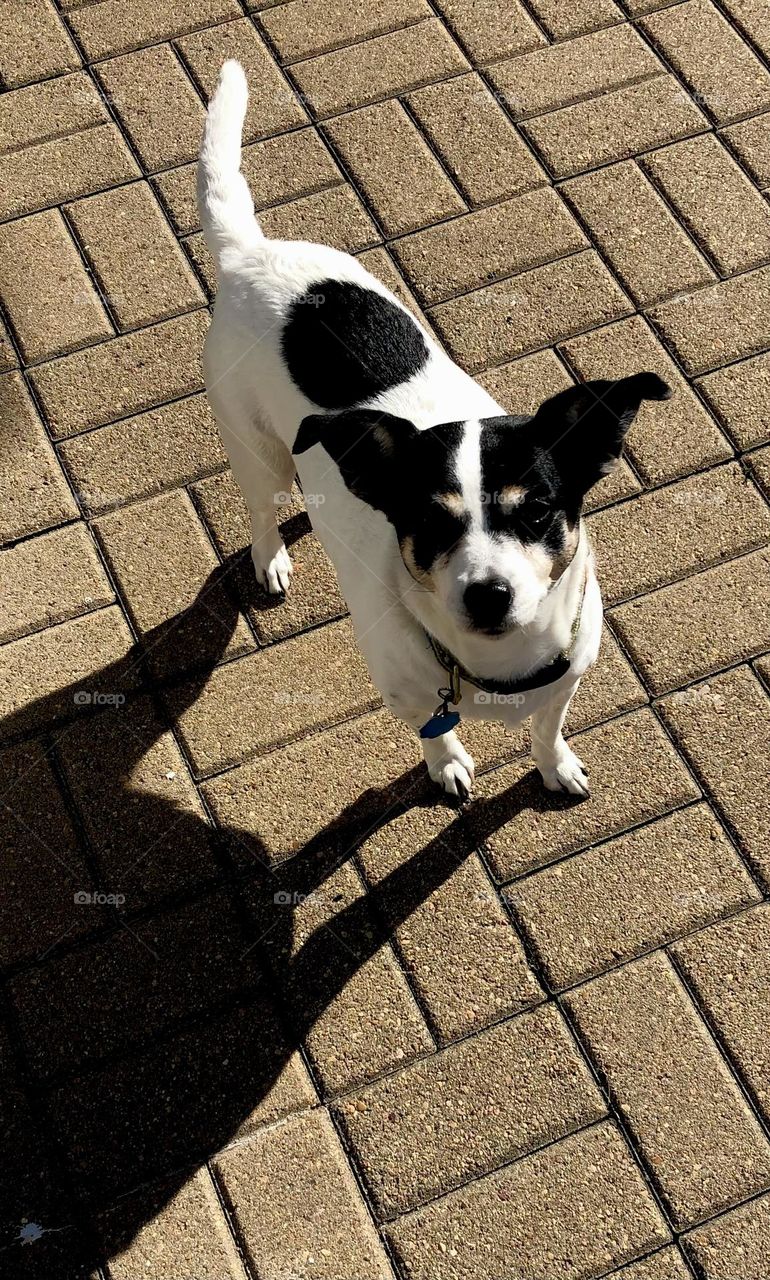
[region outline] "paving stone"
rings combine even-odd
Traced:
[[[215,262],[201,232],[190,236],[180,242],[184,247],[191,263],[202,280],[208,299],[214,299],[218,286],[218,280]]]
[[[506,893],[529,940],[543,963],[551,987],[560,989],[582,981],[757,900],[760,894],[706,805],[698,805],[679,812],[539,872],[512,886]]]
[[[138,175],[138,168],[116,127],[110,123],[81,132],[40,143],[0,157],[0,219],[11,218],[104,189]]]
[[[392,248],[406,275],[427,305],[434,304],[449,296],[542,264],[587,247],[588,242],[559,195],[551,187],[542,187],[510,201],[466,215],[395,241]]]
[[[736,462],[640,496],[635,501],[618,505],[589,517],[589,529],[596,549],[603,597],[608,604],[649,591],[723,560],[764,546],[770,538],[770,513],[765,502]]]
[[[341,180],[340,172],[315,129],[307,128],[249,145],[243,149],[241,166],[249,184],[257,212],[273,204],[313,193]],[[196,198],[196,165],[188,165],[157,175],[155,185],[178,232],[183,235],[200,229]]]
[[[749,448],[770,437],[770,355],[763,354],[700,378],[696,385],[712,409],[741,449]]]
[[[3,461],[0,475],[0,542],[7,542],[61,523],[76,516],[77,508],[22,378],[18,373],[12,372],[0,377],[0,417],[2,421]]]
[[[281,528],[291,554],[294,571],[291,589],[286,598],[278,602],[256,585],[249,555],[235,577],[241,606],[264,643],[283,639],[346,614],[347,607],[340,593],[334,569],[318,540],[309,528],[303,505],[296,497],[281,510]],[[221,556],[225,559],[240,551],[251,550],[251,534],[248,510],[231,472],[212,477],[194,488],[194,499]]]
[[[122,1060],[89,1070],[45,1096],[59,1142],[63,1164],[91,1213],[114,1204],[119,1197],[126,1212],[131,1211],[125,1196],[153,1179],[173,1175],[177,1186],[216,1151],[301,1108],[318,1102],[300,1058],[289,1043],[263,987],[232,1009],[171,1038],[166,1037]],[[222,942],[202,934],[203,957],[196,956],[193,967],[201,974],[209,964],[216,979]],[[134,1231],[145,1224],[143,1218],[134,1221]],[[144,993],[136,992],[136,1004],[141,1005]],[[221,1272],[210,1280],[223,1280]]]
[[[158,45],[106,61],[98,65],[98,76],[111,104],[118,114],[136,149],[147,172],[192,159],[197,154],[204,122],[204,107],[172,48],[167,45]]]
[[[624,285],[642,308],[677,293],[714,281],[715,274],[634,162],[628,161],[567,182],[561,189],[576,209]]]
[[[97,537],[137,633],[145,638],[163,623],[172,624],[169,634],[161,639],[152,638],[147,641],[147,662],[160,679],[200,666],[208,654],[224,661],[254,649],[254,642],[245,624],[228,603],[222,586],[207,581],[219,563],[187,493],[177,490],[102,517],[96,524]],[[205,605],[192,631],[173,624],[204,590]]]
[[[623,6],[630,16],[635,17],[666,7],[670,2],[670,0],[622,0]]]
[[[398,235],[455,213],[464,212],[465,206],[400,103],[392,101],[341,116],[327,125],[326,130],[346,166],[363,191],[388,234]]]
[[[545,173],[478,74],[467,74],[420,89],[407,97],[409,108],[450,174],[470,204],[476,205],[518,194],[545,182]]]
[[[624,20],[625,15],[614,0],[574,0],[568,8],[559,0],[533,0],[532,9],[551,37],[557,40],[573,37],[603,26],[607,26]]]
[[[41,957],[63,940],[72,940],[85,930],[101,923],[102,908],[93,905],[90,915],[75,903],[76,892],[92,892],[94,888],[71,820],[44,746],[34,741],[4,750],[0,756],[3,780],[2,808],[3,820],[0,829],[0,848],[3,860],[5,886],[0,907],[0,963],[4,967]]]
[[[501,56],[519,54],[545,43],[543,36],[520,0],[513,0],[502,8],[490,0],[441,0],[437,6],[451,28],[475,62],[484,62]]]
[[[432,18],[398,31],[296,64],[292,69],[292,76],[303,96],[303,100],[320,119],[348,109],[363,106],[458,72],[468,70],[467,60],[440,22]]]
[[[0,649],[0,738],[26,733],[64,718],[71,719],[78,714],[78,708],[96,693],[128,693],[136,683],[136,674],[124,661],[131,647],[131,637],[119,607],[110,606],[10,643]],[[110,688],[103,689],[101,668],[106,668],[110,676]]]
[[[211,848],[211,830],[175,739],[162,725],[146,699],[133,699],[123,705],[77,721],[58,741],[57,751],[68,786],[89,839],[102,884],[107,893],[123,895],[121,907],[130,912],[167,895],[216,876],[219,870]]]
[[[704,130],[707,126],[706,117],[672,77],[659,76],[526,121],[525,131],[556,178],[572,176],[603,164],[623,160],[638,153]]]
[[[659,60],[633,27],[625,25],[611,27],[562,43],[549,45],[508,62],[496,64],[490,71],[490,76],[513,115],[518,118],[539,115],[658,74],[662,68]]]
[[[739,123],[722,130],[721,135],[728,144],[754,180],[762,188],[770,187],[770,112]]]
[[[261,18],[261,23],[279,54],[282,62],[287,63],[323,53],[360,40],[377,36],[431,16],[431,10],[425,0],[388,0],[378,3],[373,0],[358,0],[353,4],[332,8],[321,0],[295,0],[291,4],[278,5],[265,11]]]
[[[81,60],[53,4],[46,0],[26,0],[23,8],[10,5],[5,8],[0,29],[0,79],[6,89],[50,76],[81,66]]]
[[[119,54],[231,18],[240,16],[241,12],[235,0],[134,0],[129,9],[119,0],[102,0],[102,2],[79,7],[69,14],[69,20],[76,35],[83,45],[90,60],[102,58],[110,54]]]
[[[0,225],[0,294],[16,334],[22,354],[28,362],[61,354],[112,335],[112,328],[59,211],[52,210]]]
[[[613,1275],[617,1275],[619,1280],[691,1280],[691,1274],[676,1246],[672,1245],[657,1252],[637,1263],[629,1265]]]
[[[625,446],[635,468],[646,483],[652,485],[675,478],[731,457],[733,451],[711,417],[691,391],[675,365],[642,318],[634,316],[617,324],[565,343],[561,351],[581,379],[622,377],[647,369],[658,373],[668,384],[674,393],[671,400],[659,404],[648,402],[642,405],[628,433]]]
[[[66,212],[99,279],[108,305],[122,330],[139,327],[202,304],[206,300],[183,254],[177,246],[148,184],[138,182],[67,206]]]
[[[20,542],[13,548],[0,551],[0,644],[110,603],[114,598],[114,593],[84,524],[78,523]]]
[[[683,1241],[685,1252],[698,1266],[705,1280],[736,1280],[736,1265],[740,1266],[741,1280],[762,1280],[767,1271],[767,1240],[770,1229],[770,1197],[763,1196],[685,1235]]]
[[[10,996],[16,1010],[20,1035],[33,1074],[42,1080],[62,1070],[72,1071],[89,1060],[136,1047],[185,1018],[198,1017],[228,996],[258,983],[258,969],[254,950],[247,950],[247,937],[228,892],[219,889],[200,901],[131,924],[131,929],[122,929],[11,979]]]
[[[6,326],[0,317],[0,372],[4,372],[18,367],[18,360]]]
[[[12,151],[77,131],[107,120],[107,114],[93,83],[85,72],[79,71],[11,92],[6,92],[0,100],[0,152]]]
[[[186,395],[201,388],[200,353],[207,323],[206,313],[201,310],[113,340],[35,368],[30,376],[53,435],[63,437],[151,408],[163,401]]]
[[[770,723],[770,703],[761,685],[749,668],[742,667],[668,698],[660,704],[661,713],[684,751],[709,789],[717,806],[735,831],[752,865],[766,887],[770,887],[770,851],[767,844],[767,776],[770,757],[768,730]]]
[[[699,791],[650,712],[646,708],[578,734],[571,743],[590,771],[592,794],[590,801],[577,805],[566,797],[556,798],[546,792],[528,760],[517,761],[481,779],[476,788],[477,798],[467,816],[474,838],[485,841],[494,875],[501,883],[658,816],[699,797]]]
[[[756,266],[770,257],[770,208],[715,136],[710,134],[680,143],[647,156],[644,161],[645,168],[659,183],[681,219],[706,249],[723,273],[730,274]]]
[[[770,1181],[770,1146],[665,955],[656,953],[571,993],[566,1002],[646,1160],[651,1166],[678,1228],[689,1226],[764,1188]]]
[[[470,372],[478,372],[486,366],[546,345],[619,317],[630,310],[629,302],[595,252],[587,251],[544,266],[439,305],[431,311],[431,318],[453,357]]]
[[[380,234],[355,193],[349,186],[337,186],[263,211],[260,215],[259,221],[265,235],[271,238],[286,239],[304,239],[327,244],[332,247],[354,254],[380,242]]]
[[[683,4],[677,5],[645,19],[642,25],[697,98],[720,124],[767,109],[770,104],[770,77],[760,61],[710,0],[688,0]]]
[[[720,668],[762,652],[770,646],[770,552],[763,550],[733,560],[611,610],[610,619],[653,693],[659,695],[715,672]]]
[[[398,1261],[409,1280],[480,1280],[484,1277],[507,1274],[514,1280],[551,1280],[556,1275],[568,1280],[603,1274],[607,1267],[629,1260],[670,1239],[665,1223],[621,1136],[612,1124],[605,1123],[587,1129],[509,1166],[397,1221],[387,1232]]]
[[[750,469],[756,481],[766,496],[770,498],[770,447],[765,447],[750,455],[747,460]]]
[[[368,836],[357,853],[369,884],[374,887],[377,905],[394,935],[397,950],[441,1043],[458,1038],[540,1001],[541,988],[528,966],[522,946],[476,854],[468,855],[467,843],[451,810],[432,805],[395,816]],[[410,912],[411,896],[427,872],[413,874],[408,864],[416,856],[419,862],[441,858],[457,863],[451,875]],[[399,875],[406,881],[403,887],[397,885]]]
[[[766,8],[761,0],[727,0],[725,7],[726,11],[736,22],[754,43],[765,57],[770,57],[770,22]]]
[[[299,1280],[341,1280],[390,1280],[391,1273],[387,1258],[365,1208],[338,1139],[326,1113],[317,1111],[300,1115],[260,1134],[251,1142],[220,1155],[214,1164],[251,1266],[261,1275],[294,1275]]]
[[[181,714],[179,728],[198,777],[235,763],[254,752],[264,752],[281,745],[306,732],[329,725],[376,706],[379,701],[354,642],[349,621],[342,620],[225,666],[214,672],[195,703]],[[237,704],[242,709],[237,721],[233,722],[232,707]],[[178,699],[175,693],[170,695],[173,706]]]
[[[246,141],[305,124],[307,113],[297,95],[277,67],[266,44],[248,18],[240,17],[238,21],[211,27],[179,40],[176,44],[196,81],[203,89],[207,98],[213,94],[222,63],[229,58],[240,61],[246,73],[249,92],[249,100],[243,135]]]
[[[378,1217],[387,1219],[523,1155],[605,1115],[605,1104],[556,1009],[551,1004],[502,1023],[345,1099],[335,1109],[363,1172]]]
[[[338,828],[349,847],[352,839],[348,830],[358,821],[369,824],[387,814],[399,796],[413,803],[429,791],[423,769],[414,774],[420,757],[416,735],[384,711],[341,725],[258,760],[248,761],[243,766],[206,783],[202,791],[218,826],[238,832],[241,846],[233,851],[242,865],[253,866],[256,860],[280,860],[329,839]],[[325,784],[310,795],[307,778],[323,776]]]
[[[150,1280],[164,1280],[171,1274],[197,1276],[201,1280],[244,1280],[245,1274],[234,1240],[229,1230],[209,1170],[199,1170],[180,1186],[161,1184],[137,1194],[101,1217],[95,1225],[97,1235],[111,1255],[109,1263],[111,1280],[134,1280],[138,1275]],[[128,1235],[129,1241],[114,1254],[109,1247],[110,1241]],[[131,1240],[132,1226],[138,1219],[142,1224]]]
[[[137,498],[149,497],[158,492],[191,482],[226,465],[217,427],[203,394],[176,401],[140,415],[63,442],[59,447],[59,453],[79,503],[89,513],[98,514]]]
[[[296,878],[290,865],[288,882],[306,885],[307,891],[280,891],[281,880],[269,875],[244,894],[252,907],[256,922],[256,936],[264,940],[264,950],[289,1021],[300,1039],[326,1094],[335,1094],[359,1086],[434,1050],[434,1043],[383,931],[378,930],[357,874],[348,861],[317,884]]]
[[[731,1059],[767,1118],[770,1113],[770,1017],[767,1000],[767,992],[770,981],[770,905],[762,904],[733,918],[684,939],[673,948],[674,955],[698,1001],[707,1012],[709,1019],[729,1053]]]
[[[487,370],[477,375],[475,380],[491,394],[507,412],[534,414],[546,398],[572,386],[573,382],[563,365],[551,350],[545,350]]]

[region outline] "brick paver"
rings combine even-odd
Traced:
[[[770,17],[760,0],[135,0],[29,0],[0,7],[0,852],[0,1063],[0,1271],[26,1280],[518,1280],[767,1280],[770,1227],[770,874],[768,780],[770,765]],[[295,488],[279,512],[296,571],[291,596],[277,606],[253,582],[248,518],[203,393],[199,356],[217,279],[195,208],[196,155],[207,97],[227,56],[243,62],[251,88],[242,165],[266,234],[322,241],[359,255],[508,411],[521,414],[577,381],[655,369],[674,389],[671,401],[641,407],[620,466],[596,487],[587,504],[607,613],[602,652],[566,720],[591,774],[592,798],[580,804],[544,793],[528,762],[528,731],[471,722],[463,731],[479,771],[474,803],[460,814],[435,801],[412,733],[383,709],[359,655],[334,572]]]

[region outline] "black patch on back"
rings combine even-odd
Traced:
[[[309,400],[324,409],[337,410],[349,408],[372,398],[409,379],[428,362],[429,350],[417,325],[409,315],[380,294],[351,282],[327,279],[310,285],[291,305],[281,339],[283,356],[294,383]]]

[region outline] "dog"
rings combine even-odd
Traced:
[[[586,493],[619,462],[624,437],[643,400],[667,400],[671,389],[654,373],[582,383],[546,399],[534,415],[510,415],[451,360],[400,301],[351,255],[309,242],[270,240],[262,234],[240,165],[241,137],[248,96],[241,64],[227,61],[209,106],[199,158],[198,202],[205,239],[218,267],[219,287],[204,353],[205,386],[234,475],[250,510],[253,561],[257,579],[271,595],[288,592],[293,568],[276,523],[276,497],[290,490],[297,472],[315,530],[336,569],[361,651],[386,706],[419,734],[429,775],[457,802],[470,797],[475,764],[454,731],[460,715],[514,725],[531,716],[532,756],[547,789],[587,796],[587,771],[561,734],[567,709],[582,676],[598,657],[603,606],[581,510]]]

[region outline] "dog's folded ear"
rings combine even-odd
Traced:
[[[403,462],[405,448],[417,434],[417,429],[410,421],[380,411],[352,409],[337,413],[312,415],[304,419],[300,425],[292,451],[295,456],[320,443],[338,467],[344,483],[358,497],[391,518],[400,490],[399,469]]]
[[[589,381],[567,389],[546,400],[535,415],[532,426],[537,442],[550,453],[566,488],[580,498],[605,474],[615,469],[618,464],[626,433],[644,400],[664,401],[670,398],[673,392],[656,373],[642,372],[616,381],[602,380]]]

